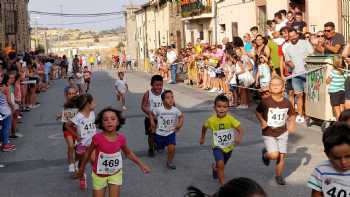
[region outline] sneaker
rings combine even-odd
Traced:
[[[235,108],[239,109],[248,109],[249,108],[248,105],[240,105]]]
[[[153,149],[149,149],[148,152],[148,157],[154,157],[155,155],[154,150]]]
[[[275,179],[277,184],[280,185],[286,185],[286,182],[282,176],[276,176]]]
[[[3,145],[2,150],[4,152],[11,152],[16,150],[16,149],[15,145],[11,144],[5,144],[7,145]]]
[[[264,165],[267,166],[270,164],[270,160],[264,155],[267,153],[267,149],[265,148],[263,148],[262,151],[262,160]]]
[[[126,106],[123,106],[122,109],[123,111],[127,111],[128,110]]]
[[[208,91],[209,93],[213,93],[217,91],[217,89],[215,88],[213,88]]]
[[[84,173],[83,177],[81,178],[80,179],[80,189],[82,190],[86,190],[87,188],[86,174]]]
[[[6,166],[4,164],[0,164],[0,168],[4,168]]]
[[[303,116],[299,115],[297,115],[296,120],[297,123],[304,123],[305,122],[305,118]]]
[[[68,172],[72,173],[75,172],[75,165],[73,164],[69,164],[68,168]]]
[[[23,118],[21,117],[23,116],[19,115],[17,117],[19,120]]]
[[[175,170],[176,168],[176,166],[172,163],[174,162],[167,162],[166,165],[169,169]]]
[[[221,89],[216,92],[219,94],[223,94],[225,92]]]
[[[34,105],[33,104],[31,108],[34,109],[40,107],[40,104],[38,103]]]

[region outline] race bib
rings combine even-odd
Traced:
[[[101,152],[99,153],[97,165],[97,174],[110,175],[112,175],[116,173],[122,169],[122,156],[120,150],[119,152],[112,154],[108,154]]]
[[[171,132],[175,130],[176,124],[177,119],[175,115],[160,115],[160,117],[158,119],[158,130],[163,131],[161,132],[167,133]]]
[[[325,180],[325,182],[323,188],[324,196],[327,197],[350,197],[350,183],[342,182],[343,183],[336,181],[338,180],[330,179],[329,180]]]
[[[269,127],[276,128],[284,126],[286,124],[287,116],[288,118],[287,112],[288,114],[288,108],[283,109],[277,108],[269,108],[268,113],[268,119],[267,124]]]
[[[213,132],[214,140],[214,146],[216,147],[225,148],[233,144],[234,142],[234,131],[231,129],[227,129],[223,130],[220,130],[214,133]]]
[[[61,121],[63,122],[67,122],[73,118],[78,112],[78,109],[76,108],[66,108],[68,109],[63,109],[62,114],[62,116]]]
[[[84,138],[89,137],[94,135],[96,131],[96,127],[94,123],[92,122],[83,122],[81,125],[80,130],[81,134],[80,132],[81,138]]]

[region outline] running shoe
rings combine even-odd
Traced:
[[[275,179],[277,184],[280,185],[286,185],[286,182],[282,176],[276,176]]]
[[[213,88],[208,91],[209,93],[213,93],[217,92],[217,89],[215,88]]]
[[[13,144],[7,144],[2,146],[2,151],[5,152],[11,152],[16,150],[16,146]]]
[[[270,162],[270,160],[265,156],[267,152],[267,150],[268,149],[264,148],[262,150],[262,159],[263,163],[265,166],[269,166]]]
[[[300,124],[305,122],[305,118],[303,116],[299,115],[297,115],[296,120],[297,123],[301,123]]]
[[[240,105],[235,108],[237,109],[248,109],[249,108],[248,105]]]
[[[172,163],[174,162],[167,162],[166,165],[169,169],[175,170],[176,168],[175,164]]]
[[[123,106],[122,109],[123,111],[127,111],[128,110],[126,106]]]
[[[69,164],[68,168],[68,172],[72,173],[75,172],[75,167],[74,162],[73,164]]]

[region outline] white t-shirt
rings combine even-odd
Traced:
[[[71,120],[75,125],[77,129],[77,131],[80,137],[80,143],[85,146],[89,146],[91,143],[92,138],[95,134],[96,133],[95,118],[95,113],[92,111],[87,119],[82,113],[78,112]]]
[[[177,59],[177,55],[175,51],[171,50],[173,51],[168,52],[167,55],[167,61],[169,64],[173,64]]]
[[[161,98],[161,94],[157,96],[158,95],[153,94],[153,93],[150,89],[149,91],[149,105],[150,111],[153,111],[161,107],[163,107],[163,102]]]
[[[157,127],[156,134],[163,136],[167,136],[175,132],[175,128],[178,121],[179,116],[182,114],[179,109],[173,106],[171,109],[167,109],[163,106],[151,111],[153,112],[153,113],[156,117],[158,122]]]
[[[318,165],[314,170],[309,179],[308,183],[308,187],[319,192],[322,192],[324,197],[346,197],[350,196],[350,170],[344,172],[340,172],[336,171],[329,160],[327,160]]]
[[[117,79],[115,82],[115,86],[116,90],[123,94],[125,94],[127,90],[126,81],[127,80],[123,80]]]

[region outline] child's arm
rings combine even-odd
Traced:
[[[95,147],[95,146],[92,142],[88,149],[85,155],[84,156],[83,160],[80,166],[79,171],[72,177],[75,178],[79,178],[83,176],[85,169],[85,167],[88,161],[90,160],[92,152],[94,151]]]
[[[256,116],[258,120],[260,123],[262,129],[265,129],[267,126],[268,128],[267,123],[264,119],[261,113],[257,112],[256,111]]]
[[[150,113],[149,108],[149,101],[148,96],[149,98],[149,92],[147,91],[144,95],[142,100],[141,107],[142,111],[146,114],[149,114]]]
[[[236,145],[240,144],[243,136],[244,131],[240,126],[236,128],[235,128],[238,133],[238,134],[235,138],[235,143]]]
[[[200,144],[201,145],[203,145],[205,143],[205,139],[207,128],[203,125],[201,133]]]
[[[156,117],[154,113],[155,112],[149,112],[149,117],[151,129],[151,132],[154,133],[156,129],[157,124],[155,122],[155,117]]]
[[[328,85],[332,82],[332,78],[331,74],[332,76],[331,72],[327,77],[326,82],[327,86]]]
[[[311,197],[323,197],[323,193],[315,190],[312,190]]]
[[[133,151],[130,150],[127,145],[124,145],[122,148],[123,153],[125,154],[127,158],[134,162],[144,173],[148,173],[150,172],[150,168],[141,161],[133,152]]]
[[[175,132],[178,132],[183,126],[184,120],[184,116],[182,112],[180,116],[179,116],[177,124],[175,128]]]

